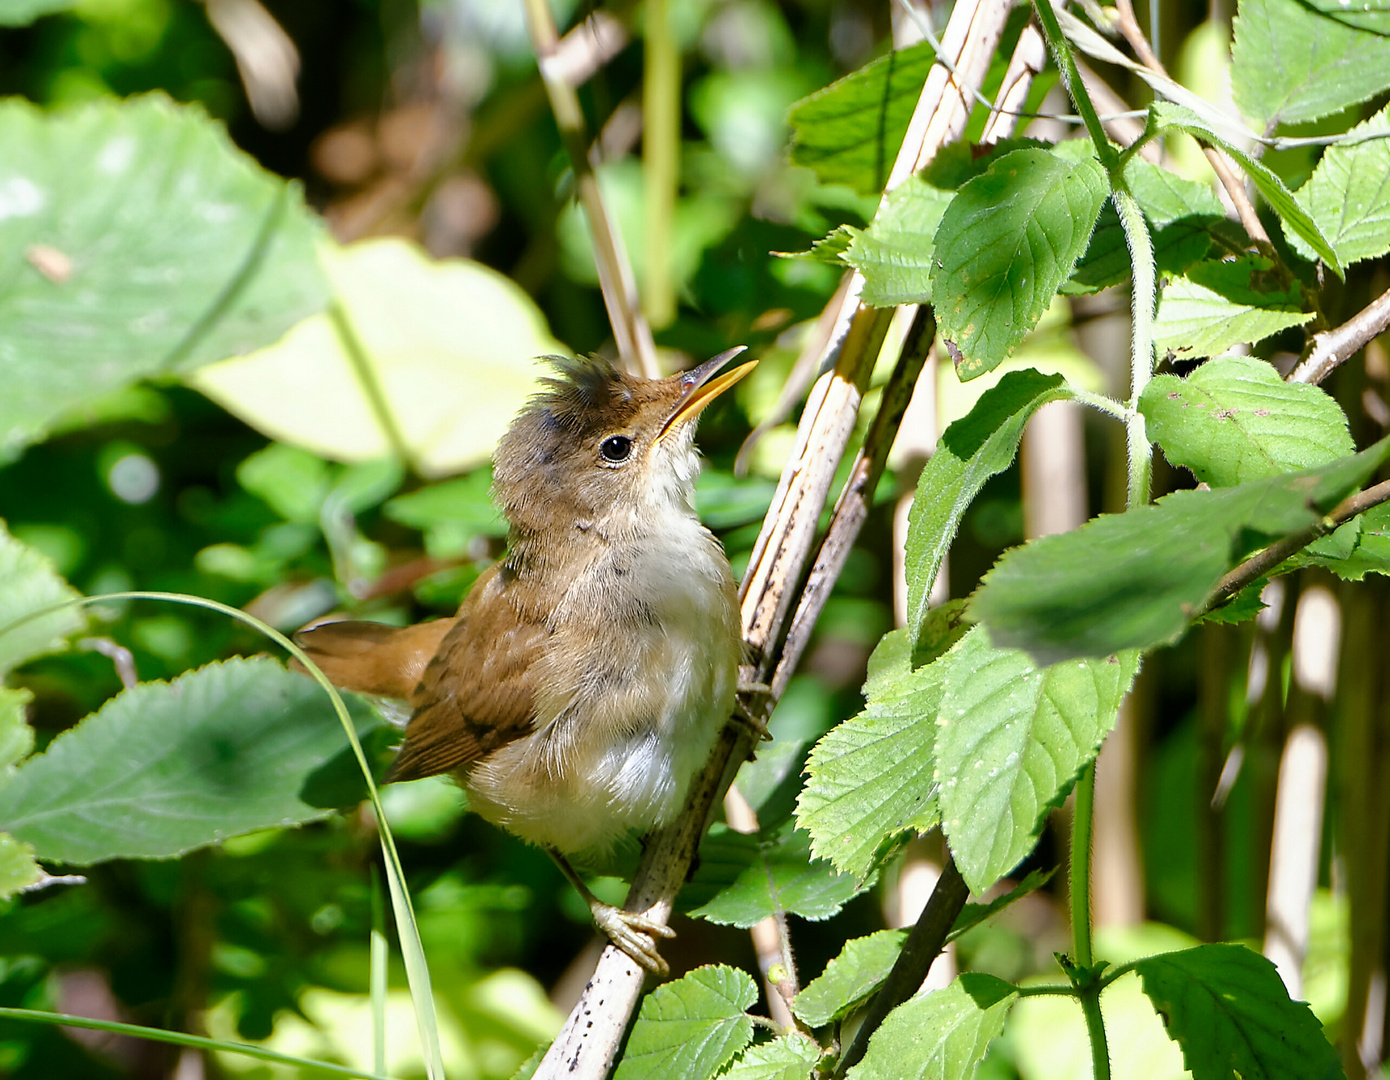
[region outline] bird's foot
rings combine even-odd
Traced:
[[[589,905],[594,922],[613,944],[647,971],[663,977],[669,974],[669,966],[657,950],[657,937],[670,939],[676,936],[674,931],[662,923],[638,913],[629,912],[591,897]]]
[[[735,701],[734,720],[748,729],[755,742],[772,741],[773,738],[769,731],[766,719],[753,713],[748,707],[747,698],[751,696],[766,695],[770,689],[769,685],[740,679],[737,689],[739,695]]]

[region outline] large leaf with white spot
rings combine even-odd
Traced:
[[[322,259],[336,301],[328,313],[305,320],[277,343],[258,352],[199,370],[192,384],[229,410],[272,437],[333,459],[356,462],[396,453],[426,477],[461,472],[483,463],[544,372],[536,357],[567,351],[550,335],[538,306],[514,282],[482,264],[460,259],[433,261],[417,246],[399,239],[379,239],[342,247],[323,244]]]
[[[305,207],[298,188],[266,172],[233,146],[222,127],[196,108],[180,106],[159,95],[120,102],[105,100],[51,112],[13,98],[0,104],[0,361],[0,456],[8,456],[42,436],[56,418],[140,378],[176,375],[268,344],[325,304],[326,292],[314,250],[321,226]]]

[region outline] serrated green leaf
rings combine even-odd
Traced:
[[[1390,138],[1384,137],[1390,126],[1390,106],[1348,131],[1346,142],[1328,146],[1308,182],[1296,194],[1297,200],[1323,232],[1345,266],[1390,252]],[[1312,261],[1317,255],[1295,235],[1289,239],[1296,251]]]
[[[1080,656],[1104,657],[1123,649],[1150,647],[1177,639],[1221,577],[1241,557],[1270,540],[1305,528],[1366,481],[1390,453],[1389,438],[1356,455],[1310,470],[1273,477],[1218,490],[1176,492],[1147,507],[1099,517],[1071,533],[1037,539],[1007,552],[987,575],[971,602],[971,615],[987,626],[999,646],[1026,649],[1044,663]]]
[[[821,1048],[812,1040],[800,1034],[791,1034],[778,1037],[769,1042],[751,1047],[722,1074],[722,1080],[806,1080],[822,1054]]]
[[[1207,254],[1212,242],[1211,226],[1224,220],[1224,210],[1207,185],[1185,180],[1136,156],[1125,165],[1124,179],[1149,224],[1157,272],[1161,275],[1176,275]],[[1125,233],[1111,202],[1105,203],[1084,255],[1078,262],[1063,292],[1073,293],[1094,291],[1126,282],[1132,271]]]
[[[871,657],[865,692],[868,702],[865,711],[832,729],[817,743],[807,762],[808,780],[798,799],[797,821],[812,837],[812,852],[859,878],[869,873],[882,840],[909,830],[926,831],[939,821],[932,762],[936,714],[942,688],[935,664],[913,669],[913,643],[907,630],[895,630],[882,639]],[[928,625],[959,614],[959,605]]]
[[[1260,256],[1246,256],[1233,261],[1200,263],[1163,285],[1153,330],[1155,347],[1185,360],[1216,355],[1240,343],[1255,343],[1286,328],[1307,323],[1314,315],[1300,311],[1296,290],[1261,293],[1248,286],[1268,263]]]
[[[1318,558],[1313,561],[1335,573],[1344,580],[1360,582],[1368,572],[1390,575],[1390,504],[1381,504],[1367,511],[1357,519],[1360,527],[1353,550],[1343,558]]]
[[[1268,582],[1268,578],[1260,578],[1245,588],[1227,603],[1214,608],[1196,620],[1198,624],[1205,623],[1213,623],[1225,625],[1235,625],[1256,617],[1266,606],[1261,598],[1264,587]]]
[[[614,1080],[707,1080],[752,1040],[753,1022],[746,1012],[759,997],[752,978],[746,972],[723,965],[701,967],[681,978],[658,987],[643,1002],[624,1055],[614,1075]]]
[[[1341,0],[1308,0],[1309,5],[1316,10],[1350,26],[1383,34],[1390,34],[1390,3],[1385,0],[1361,0],[1354,8]]]
[[[1073,163],[1041,149],[1022,149],[1003,155],[983,174],[965,183],[947,208],[936,234],[931,286],[942,338],[951,343],[959,377],[966,381],[996,367],[1033,328],[1085,249],[1109,188],[1103,168],[1091,157]]]
[[[36,884],[43,879],[44,874],[35,859],[33,847],[4,832],[0,832],[0,900],[7,899],[23,889]]]
[[[945,674],[936,751],[936,779],[940,789],[942,827],[962,876],[973,892],[983,892],[1032,852],[1050,809],[1060,804],[1082,767],[1096,755],[1139,666],[1134,651],[1102,659],[1068,660],[1041,668],[1021,650],[995,648],[984,628],[976,627],[939,662]]]
[[[333,812],[315,794],[340,761],[349,761],[346,737],[326,695],[314,682],[265,657],[216,663],[166,682],[144,683],[122,693],[22,764],[0,792],[0,828],[32,844],[42,858],[81,866],[113,858],[164,858],[257,829],[302,823]],[[349,702],[360,732],[380,724],[368,709],[356,700]]]
[[[954,941],[1024,896],[1042,887],[1056,874],[1056,868],[1044,872],[1039,870],[1030,871],[1021,882],[1012,889],[986,903],[979,904],[967,903],[957,917],[946,939],[947,944]]]
[[[9,766],[19,761],[29,754],[34,744],[34,732],[25,720],[25,710],[34,695],[27,689],[0,686],[0,775]]]
[[[1150,108],[1151,122],[1157,129],[1176,128],[1219,147],[1238,164],[1280,218],[1286,228],[1299,238],[1340,277],[1344,276],[1343,267],[1338,256],[1318,226],[1279,178],[1263,164],[1225,138],[1188,107],[1165,101],[1155,101]]]
[[[930,286],[934,251],[934,234],[955,193],[932,185],[926,178],[914,175],[893,191],[871,224],[865,230],[851,230],[851,240],[841,259],[864,274],[863,302],[877,306],[927,302],[931,298]]]
[[[848,1080],[971,1080],[991,1041],[1000,1034],[1009,1011],[1017,998],[1017,989],[997,978],[979,973],[965,973],[945,988],[914,998],[894,1009],[871,1039],[863,1060],[847,1073]]]
[[[1227,487],[1273,475],[1313,467],[1354,453],[1346,418],[1337,402],[1318,387],[1285,382],[1268,362],[1253,357],[1227,356],[1210,360],[1182,379],[1167,374],[1154,377],[1139,400],[1150,438],[1159,444],[1170,463],[1190,469],[1198,479],[1215,487]]]
[[[11,536],[0,520],[0,675],[32,658],[65,647],[65,638],[83,626],[85,621],[80,609],[69,607],[15,626],[18,621],[35,612],[78,598],[79,594],[58,575],[49,559]]]
[[[907,935],[906,931],[889,929],[848,941],[839,954],[828,963],[824,972],[800,991],[791,1003],[795,1016],[810,1027],[819,1027],[849,1014],[871,995],[883,984],[897,959]]]
[[[1390,38],[1345,24],[1298,0],[1240,0],[1233,24],[1231,83],[1233,97],[1241,112],[1271,132],[1279,125],[1315,120],[1372,97],[1390,87]]]
[[[269,174],[233,146],[224,129],[197,108],[180,106],[160,95],[122,101],[100,100],[50,112],[13,98],[0,105],[0,144],[7,148],[0,169],[0,283],[0,379],[8,389],[0,400],[0,455],[9,455],[41,436],[60,415],[144,377],[177,374],[268,344],[326,303],[327,293],[314,248],[322,226],[305,207],[298,189]]]
[[[783,913],[794,914],[813,921],[830,917],[863,888],[851,874],[836,873],[830,863],[812,857],[810,836],[787,823],[771,836],[740,834],[720,825],[712,826],[700,849],[700,864],[687,890],[693,899],[701,899],[712,889],[715,894],[688,913],[718,924],[749,928],[764,918]]]
[[[1207,944],[1179,952],[1162,954],[1139,961],[1135,967],[1146,994],[1164,1019],[1167,1032],[1182,1048],[1185,1063],[1196,1080],[1312,1080],[1329,1080],[1345,1076],[1337,1054],[1325,1037],[1322,1026],[1305,1003],[1292,1001],[1272,962],[1249,949],[1233,944]]]
[[[928,615],[928,600],[935,577],[957,531],[963,515],[989,478],[1007,469],[1015,457],[1026,422],[1038,408],[1049,401],[1071,397],[1064,377],[1030,370],[1006,373],[996,386],[986,391],[967,415],[948,426],[922,472],[910,514],[905,553],[908,592],[907,625],[915,636],[920,637]]]
[[[790,162],[813,169],[823,183],[844,183],[864,194],[880,193],[885,185],[935,56],[930,44],[923,42],[883,57],[792,105],[787,116],[792,129]]]

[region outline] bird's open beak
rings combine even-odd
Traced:
[[[746,346],[739,346],[722,353],[680,376],[682,396],[677,406],[656,437],[658,442],[669,432],[696,417],[709,403],[744,377],[756,366],[757,361],[751,361],[716,377],[716,373],[732,359],[745,350]]]

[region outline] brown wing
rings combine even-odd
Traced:
[[[446,772],[475,761],[532,730],[535,668],[548,634],[543,621],[517,608],[495,566],[476,582],[452,627],[425,669],[415,701],[417,708],[407,727],[406,740],[387,777],[388,781],[411,780]]]
[[[295,639],[333,684],[341,688],[363,693],[404,699],[414,704],[422,676],[445,636],[455,625],[456,619],[443,619],[402,628],[367,621],[341,621],[313,624],[295,634]],[[298,670],[304,670],[296,660],[290,665]]]

